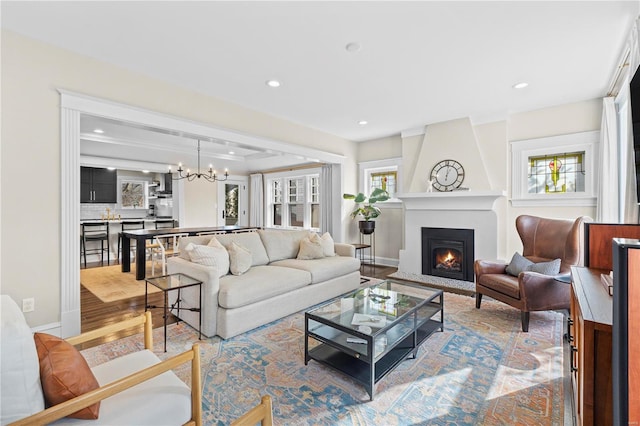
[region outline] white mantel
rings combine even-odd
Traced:
[[[494,203],[497,199],[506,195],[506,191],[453,191],[449,192],[432,192],[397,194],[396,197],[402,200],[406,210],[493,210]]]
[[[452,192],[433,192],[400,194],[396,196],[403,201],[405,211],[404,230],[404,239],[405,247],[400,253],[399,271],[414,274],[422,274],[421,227],[432,227],[466,229],[473,229],[475,235],[474,250],[476,259],[497,259],[498,233],[497,215],[494,209],[495,202],[501,197],[506,196],[506,191],[454,191]]]

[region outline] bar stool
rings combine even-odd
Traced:
[[[96,253],[100,252],[101,256],[101,264],[104,264],[104,251],[107,250],[107,266],[110,262],[109,231],[109,221],[104,221],[102,222],[90,222],[81,224],[81,256],[83,256],[84,262],[84,267],[86,270],[87,259],[86,257],[87,253]],[[87,249],[87,242],[96,242],[100,240],[100,248]],[[106,248],[103,246],[106,240]]]
[[[141,229],[145,229],[145,220],[128,220],[121,222],[121,230],[124,231]],[[117,253],[118,259],[120,259],[121,249],[121,245],[123,236],[123,232],[119,232],[118,237],[118,248]],[[132,247],[132,249],[136,250],[136,247]]]

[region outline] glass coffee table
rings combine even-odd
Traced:
[[[340,371],[365,386],[371,400],[374,398],[375,384],[407,358],[415,358],[418,347],[437,330],[443,331],[443,291],[392,280],[386,280],[381,283],[360,289],[330,301],[305,313],[305,366],[312,359]]]

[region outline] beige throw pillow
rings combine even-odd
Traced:
[[[206,266],[215,267],[218,271],[218,276],[221,277],[225,275],[229,272],[230,261],[229,260],[229,255],[224,247],[218,242],[219,247],[210,243],[206,246],[202,245],[198,245],[191,243],[185,247],[185,251],[192,262]]]
[[[252,262],[252,256],[250,251],[246,248],[232,241],[228,248],[229,257],[230,265],[230,270],[233,275],[241,275],[250,269]]]
[[[303,238],[300,242],[300,246],[298,254],[297,259],[302,260],[307,260],[323,258],[324,256],[323,247],[319,237],[315,233],[314,236]]]

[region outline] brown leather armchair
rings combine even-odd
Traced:
[[[505,273],[507,264],[493,261],[476,260],[474,264],[476,283],[476,308],[480,308],[483,294],[521,310],[522,331],[527,332],[529,324],[529,313],[533,311],[569,309],[570,303],[570,285],[567,280],[561,281],[558,276],[550,276],[530,271],[520,272],[517,277]],[[586,216],[579,217],[575,221],[543,218],[521,214],[516,220],[516,227],[523,244],[523,256],[535,263],[561,259],[560,276],[569,277],[571,266],[584,264],[584,223],[592,220]]]

